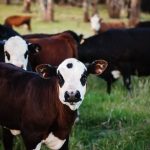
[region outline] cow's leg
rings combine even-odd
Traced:
[[[131,89],[131,76],[129,75],[123,75],[123,79],[124,85],[127,89],[129,92]]]
[[[59,150],[69,150],[68,146],[69,140],[69,135],[66,139],[65,143],[63,145]]]
[[[31,31],[31,20],[28,20],[26,23],[28,30],[29,31]]]
[[[107,83],[107,93],[110,94],[111,92],[111,86],[112,82],[108,81],[106,81]]]
[[[4,149],[7,150],[12,150],[13,148],[13,137],[15,137],[11,134],[10,130],[6,129],[7,128],[2,128],[2,133],[3,139]]]
[[[41,146],[41,134],[38,134],[36,131],[36,133],[31,131],[29,132],[22,131],[21,134],[22,132],[22,136],[26,149],[27,150],[40,150]]]

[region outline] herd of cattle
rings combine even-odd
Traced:
[[[35,34],[21,35],[12,29],[4,25],[0,25],[0,89],[0,123],[3,128],[3,141],[5,150],[12,150],[13,144],[13,135],[21,134],[27,150],[40,150],[41,144],[45,143],[49,148],[53,149],[68,150],[69,133],[77,115],[77,110],[83,101],[86,90],[86,85],[88,74],[95,74],[99,77],[104,79],[107,83],[107,92],[110,93],[112,83],[122,75],[125,87],[129,90],[131,89],[131,75],[144,76],[150,75],[150,29],[146,27],[139,27],[128,29],[111,29],[102,33],[91,36],[83,39],[83,34],[79,35],[73,31],[70,30],[55,34]]]

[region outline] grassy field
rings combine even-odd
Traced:
[[[87,94],[83,103],[80,108],[80,118],[79,122],[75,124],[72,130],[70,141],[70,149],[73,150],[150,150],[150,80],[148,77],[142,78],[133,77],[133,91],[129,94],[124,87],[121,79],[116,82],[113,86],[111,95],[106,94],[106,84],[103,80],[98,78],[94,76],[90,76],[88,80]],[[37,5],[33,5],[32,8],[33,13],[29,15],[33,15],[32,24],[32,33],[55,33],[70,29],[83,34],[87,37],[93,34],[91,30],[90,25],[82,22],[82,8],[76,8],[68,6],[55,6],[55,22],[51,23],[47,22],[43,22],[41,19],[40,9]],[[4,19],[8,16],[14,14],[22,14],[22,5],[16,6],[17,5],[7,6],[0,4],[0,23],[3,23]],[[107,13],[105,6],[99,6],[100,13],[102,17],[106,20],[110,20]],[[18,136],[15,141],[15,150],[24,150],[23,145]],[[15,28],[19,33],[24,34],[28,33],[25,28],[19,27],[21,28]],[[141,14],[141,20],[150,20],[150,15],[146,14]],[[47,150],[44,145],[41,150]],[[0,150],[2,150],[2,144],[0,144]],[[124,17],[121,18],[126,21]]]

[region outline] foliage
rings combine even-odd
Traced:
[[[80,109],[80,120],[73,127],[70,139],[70,149],[73,150],[150,150],[150,78],[141,78],[133,77],[133,88],[131,93],[128,93],[124,87],[121,79],[114,83],[112,92],[109,96],[106,92],[106,84],[103,80],[93,76],[88,79],[87,93],[84,101]],[[55,6],[56,19],[55,22],[42,22],[40,11],[38,5],[34,4],[32,7],[32,24],[33,32],[44,33],[55,33],[70,29],[75,31],[78,33],[82,33],[86,36],[89,36],[93,34],[90,27],[90,24],[82,22],[82,8],[79,8],[67,6]],[[0,23],[3,23],[3,21],[7,16],[20,13],[22,16],[22,6],[10,5],[11,6],[0,5]],[[108,16],[105,6],[99,6],[100,14],[105,20],[111,21]],[[24,148],[23,143],[18,136],[15,141],[15,150],[23,150]],[[19,27],[21,28],[15,28],[19,33],[24,34],[28,33],[25,28]],[[150,16],[145,14],[141,14],[141,20],[146,20],[150,19]],[[44,145],[41,150],[48,150]],[[120,19],[127,21],[124,16]],[[2,144],[0,141],[0,149],[2,149]]]

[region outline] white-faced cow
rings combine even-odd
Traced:
[[[90,73],[95,74],[100,74],[104,71],[107,66],[107,62],[103,60],[98,60],[86,66],[75,58],[70,58],[65,60],[57,67],[50,66],[49,64],[44,64],[37,66],[36,70],[39,74],[33,72],[29,72],[10,64],[0,63],[0,117],[0,124],[6,128],[11,130],[13,134],[21,133],[25,146],[27,150],[40,150],[41,144],[43,143],[47,145],[47,147],[53,150],[59,149],[64,150],[68,150],[68,145],[69,135],[77,113],[77,110],[83,101],[86,90],[86,86],[87,78]],[[12,150],[12,136],[7,134],[4,141],[4,145],[8,144],[7,148]]]
[[[28,55],[31,53],[37,53],[37,52],[39,49],[39,45],[35,44],[28,43],[19,36],[12,36],[14,37],[10,37],[8,40],[4,41],[0,41],[0,62],[4,62],[13,64],[26,70],[26,69],[31,70],[29,66],[31,64],[28,61]],[[3,133],[4,141],[8,141],[4,139],[10,134],[8,130],[3,128]],[[8,147],[4,145],[5,149],[6,150],[10,150],[9,147]]]
[[[10,37],[8,40],[4,41],[1,41],[0,44],[0,53],[1,59],[0,61],[13,64],[24,69],[27,69],[28,58],[28,54],[31,53],[37,53],[35,52],[39,51],[39,46],[36,44],[27,43],[26,41],[19,36],[12,36],[14,37]]]

